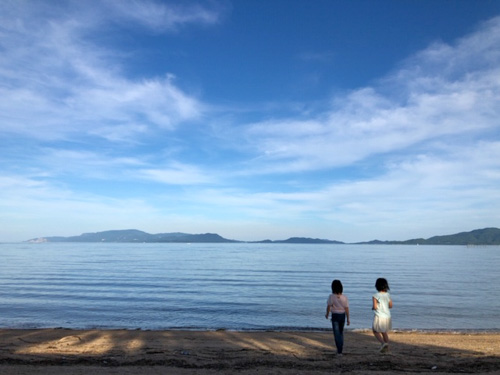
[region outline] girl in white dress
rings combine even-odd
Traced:
[[[374,311],[373,330],[374,335],[381,344],[379,351],[384,352],[388,350],[389,340],[388,332],[392,329],[392,322],[390,309],[394,306],[389,292],[390,289],[387,280],[384,278],[378,278],[375,285],[377,291],[372,298],[372,310]]]

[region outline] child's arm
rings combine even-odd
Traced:
[[[349,307],[345,307],[345,310],[347,322],[348,327],[350,324],[350,320]]]
[[[327,305],[326,311],[325,318],[328,319],[330,312],[330,305]]]
[[[377,310],[378,306],[378,302],[375,297],[372,297],[372,310]]]
[[[393,303],[391,298],[389,301],[389,305],[388,305],[390,309],[393,307]]]

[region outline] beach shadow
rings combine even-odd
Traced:
[[[130,366],[161,366],[178,369],[259,371],[266,373],[266,369],[296,370],[305,373],[330,373],[334,371],[359,373],[387,371],[402,372],[494,373],[500,369],[500,344],[498,334],[455,334],[391,333],[390,353],[378,353],[379,344],[370,332],[346,331],[343,357],[336,356],[332,332],[263,332],[201,331],[81,330],[49,329],[45,330],[0,330],[0,365],[61,366],[77,365],[107,367]]]

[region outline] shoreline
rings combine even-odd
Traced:
[[[97,329],[83,330],[60,328],[43,329],[0,329],[0,373],[9,375],[28,374],[52,374],[59,375],[92,373],[98,375],[110,373],[131,374],[232,374],[236,371],[243,374],[263,373],[270,374],[302,373],[307,374],[330,374],[335,371],[359,374],[402,373],[406,372],[431,373],[439,372],[456,373],[496,373],[500,367],[500,332],[424,332],[394,331],[390,333],[391,343],[389,353],[382,354],[378,353],[379,344],[370,331],[349,330],[345,332],[344,356],[340,357],[336,355],[331,331],[233,331],[225,330],[203,331],[179,330],[111,330]]]
[[[4,327],[0,326],[0,331],[6,331],[10,330],[23,331],[59,330],[74,331],[132,331],[155,332],[166,332],[170,331],[175,332],[239,332],[243,333],[248,332],[268,332],[285,333],[289,332],[306,333],[312,333],[333,332],[331,327],[322,328],[308,327],[283,327],[261,328],[212,328],[190,327],[145,328],[139,327],[132,328],[116,327],[101,327],[97,326],[91,327],[66,327],[62,326],[52,327]],[[415,329],[415,328],[394,328],[390,331],[395,334],[402,333],[442,334],[500,334],[500,328],[495,329],[487,328],[482,329],[474,328],[457,329],[439,328],[438,329],[430,328]],[[343,332],[364,333],[371,333],[373,328],[351,328],[346,326]]]

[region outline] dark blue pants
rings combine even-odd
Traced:
[[[346,317],[345,313],[340,314],[336,313],[332,313],[332,320],[331,318],[332,323],[333,333],[338,354],[342,354],[343,348],[344,338],[344,334],[343,334]]]

